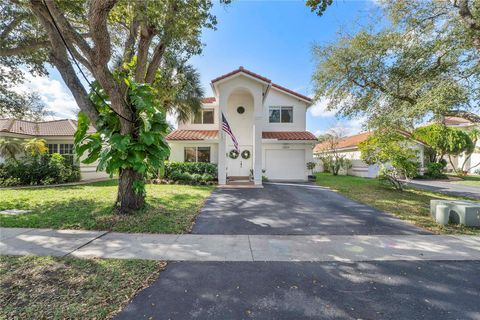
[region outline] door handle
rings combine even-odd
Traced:
[[[241,169],[243,167],[243,163],[241,159],[240,164]]]

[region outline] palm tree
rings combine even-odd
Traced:
[[[8,139],[2,138],[4,139],[0,139],[0,156],[6,159],[11,159],[17,162],[16,155],[20,154],[23,152],[22,143],[20,139],[12,138],[13,139]]]
[[[167,113],[175,114],[178,121],[185,121],[189,119],[202,108],[202,99],[204,96],[204,91],[201,85],[200,76],[199,72],[192,66],[178,61],[177,58],[167,58],[165,62],[165,67],[158,71],[154,87],[162,89],[157,90],[157,97]]]
[[[33,139],[26,140],[23,144],[24,150],[31,155],[34,156],[42,155],[48,152],[48,147],[46,146],[46,142],[44,139],[32,138]]]

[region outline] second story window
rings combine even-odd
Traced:
[[[193,123],[196,124],[213,124],[214,122],[214,110],[212,109],[202,109],[201,111],[196,114],[193,120]]]
[[[269,108],[269,122],[272,123],[292,123],[293,121],[293,107],[289,106],[273,106]]]

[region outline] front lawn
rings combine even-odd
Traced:
[[[459,184],[468,186],[479,187],[480,189],[480,176],[463,176],[458,178],[462,179],[460,180],[452,181],[449,183]]]
[[[26,257],[0,256],[0,299],[2,306],[0,310],[0,319],[101,319],[110,318],[121,309],[136,292],[150,284],[155,280],[158,274],[165,266],[165,262],[139,260],[97,259],[82,259],[24,256]]]
[[[183,233],[189,231],[194,219],[204,202],[214,188],[210,186],[164,185],[147,185],[147,207],[140,212],[127,216],[116,215],[112,210],[116,196],[117,182],[113,180],[83,185],[27,189],[0,189],[0,210],[11,209],[20,209],[33,210],[29,213],[15,216],[7,215],[0,215],[0,227],[20,227],[66,229],[108,230],[120,232],[164,233]]]
[[[378,209],[392,214],[404,220],[406,220],[416,225],[440,234],[459,234],[480,235],[480,228],[451,225],[442,226],[435,223],[434,219],[430,215],[429,208],[431,199],[463,199],[458,197],[449,196],[424,190],[410,189],[400,192],[389,189],[380,184],[380,180],[349,176],[334,176],[330,174],[321,173],[317,175],[317,184],[323,186],[328,187],[341,193],[347,197],[371,206]]]

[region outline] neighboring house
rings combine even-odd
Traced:
[[[343,174],[371,178],[377,177],[379,173],[379,164],[369,165],[361,160],[361,153],[358,146],[362,142],[368,139],[374,132],[365,132],[359,134],[346,137],[339,139],[335,148],[336,152],[344,156],[351,161],[351,167],[347,170],[342,170],[338,173]],[[329,143],[320,143],[315,146],[314,151],[314,156],[318,165],[317,171],[324,171],[319,157],[322,153],[329,153],[334,150],[329,150]],[[424,173],[424,144],[419,141],[409,142],[409,147],[418,151],[418,160],[420,164],[420,173]]]
[[[11,138],[26,139],[37,138],[45,140],[50,153],[58,153],[66,157],[74,157],[73,145],[74,135],[77,128],[77,121],[68,119],[48,121],[41,121],[37,122],[13,119],[0,119],[0,138]],[[81,180],[87,180],[108,177],[106,173],[96,171],[96,163],[88,164],[80,163]],[[95,133],[93,127],[88,130]],[[0,158],[0,163],[5,160]]]
[[[451,127],[462,130],[467,132],[474,129],[480,130],[480,124],[471,122],[465,119],[457,117],[444,117],[443,122],[446,126]],[[476,165],[480,163],[480,139],[476,144],[476,150],[472,154],[465,164],[465,170],[472,174],[476,172],[475,171],[480,169],[480,165]],[[466,154],[459,155],[461,156],[452,157],[453,164],[457,167],[461,166],[465,162]],[[447,169],[451,170],[451,164],[448,162]]]
[[[204,99],[201,112],[187,122],[178,123],[178,128],[167,136],[171,149],[170,161],[187,161],[210,162],[218,164],[218,184],[226,184],[228,178],[249,177],[252,169],[254,183],[258,185],[262,183],[262,173],[271,180],[307,180],[308,173],[306,163],[313,160],[312,150],[316,140],[315,136],[306,130],[306,111],[312,102],[310,98],[276,84],[264,77],[242,67],[210,81],[214,96]],[[232,140],[222,129],[222,113],[224,114],[239,145],[240,152],[250,153],[249,157],[244,158],[240,155],[235,159],[229,156],[234,147]]]

